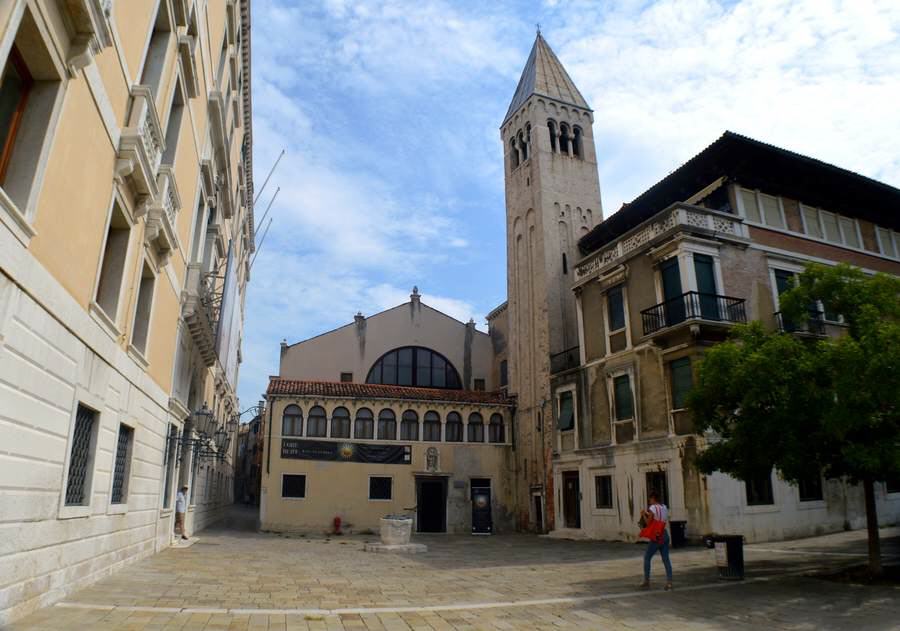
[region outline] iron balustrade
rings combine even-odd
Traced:
[[[817,336],[826,336],[825,323],[825,315],[823,311],[809,309],[807,320],[800,322],[796,322],[787,317],[781,312],[775,312],[775,317],[778,330],[782,332],[791,333],[805,333]]]
[[[580,365],[580,346],[575,346],[558,353],[550,354],[550,372],[553,374],[574,368]]]
[[[644,310],[641,313],[644,335],[649,335],[665,328],[673,326],[689,320],[700,320],[729,323],[746,323],[746,317],[745,300],[740,298],[690,291]]]

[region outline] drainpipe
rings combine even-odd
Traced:
[[[272,442],[272,422],[274,397],[270,398],[266,397],[269,404],[269,420],[267,428],[267,433],[268,437],[266,455],[266,470],[267,476],[270,472],[271,448]]]

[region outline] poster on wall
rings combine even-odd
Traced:
[[[411,445],[378,445],[343,442],[317,441],[282,438],[281,457],[287,459],[319,460],[387,464],[411,464]]]

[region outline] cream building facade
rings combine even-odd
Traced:
[[[249,2],[243,0],[8,0],[0,4],[0,349],[0,531],[0,625],[59,598],[121,567],[171,544],[175,488],[189,484],[188,533],[214,521],[231,497],[227,423],[237,411],[236,395],[245,290],[253,245]],[[206,403],[212,410],[207,423],[193,413]],[[218,444],[199,440],[199,429],[211,436],[219,429]]]
[[[357,314],[353,323],[294,345],[282,344],[280,374],[271,378],[266,397],[260,512],[261,528],[281,532],[333,532],[338,518],[343,532],[378,531],[381,517],[390,514],[413,514],[416,532],[489,533],[513,530],[514,477],[509,475],[514,402],[497,389],[492,373],[492,340],[471,322],[462,323],[424,304],[415,288],[408,303],[368,317]]]

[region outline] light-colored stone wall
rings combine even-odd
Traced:
[[[306,380],[339,381],[342,372],[351,372],[355,383],[364,383],[373,364],[386,352],[402,346],[419,346],[429,348],[441,354],[455,366],[465,389],[473,389],[474,379],[484,379],[487,391],[495,389],[500,385],[493,375],[493,351],[490,336],[475,329],[474,324],[466,325],[422,303],[417,296],[412,301],[366,318],[358,317],[355,322],[307,340],[282,348],[279,373],[282,378]]]
[[[224,245],[233,240],[243,294],[249,250],[247,220],[252,211],[227,192],[205,191],[199,165],[210,158],[213,170],[252,190],[252,180],[243,177],[235,149],[247,133],[241,99],[238,117],[229,119],[230,163],[214,156],[208,92],[212,90],[226,19],[237,19],[231,33],[249,46],[246,0],[162,1],[171,18],[161,79],[152,104],[164,138],[176,84],[181,85],[186,105],[171,166],[178,200],[165,212],[167,198],[142,189],[142,168],[150,167],[145,181],[160,187],[164,177],[153,161],[143,164],[125,149],[141,105],[136,90],[160,0],[114,1],[110,15],[76,12],[106,3],[11,0],[0,4],[0,63],[5,64],[14,42],[36,80],[13,151],[14,168],[0,185],[0,424],[6,446],[0,456],[0,531],[0,625],[56,600],[122,566],[171,544],[175,487],[186,482],[195,488],[185,525],[191,534],[217,519],[231,498],[230,463],[205,460],[194,468],[189,449],[172,459],[168,507],[164,506],[167,430],[174,426],[180,435],[190,411],[207,400],[222,421],[237,408],[236,384],[223,377],[220,363],[203,363],[182,319],[187,286],[187,262],[200,198],[217,196],[216,205],[234,207],[233,218],[220,217],[213,227]],[[115,201],[129,227],[117,309],[107,315],[95,301],[109,219]],[[95,438],[89,449],[90,492],[83,506],[64,505],[76,409],[81,404],[97,412]],[[119,423],[134,429],[126,479],[126,503],[110,504]],[[146,265],[155,278],[146,349],[141,353],[133,344],[139,284]],[[199,80],[195,97],[188,85],[187,61],[175,41],[188,33],[188,16],[176,8],[194,10],[197,40],[192,56]],[[151,156],[151,143],[130,146]],[[237,67],[245,69],[238,51]]]
[[[349,532],[378,531],[380,518],[387,514],[416,513],[416,477],[445,477],[447,481],[447,532],[471,533],[472,502],[470,498],[471,478],[489,478],[491,482],[494,532],[510,531],[513,527],[513,486],[516,482],[507,472],[510,443],[511,411],[509,407],[398,400],[348,400],[307,397],[270,397],[266,417],[260,510],[261,526],[264,530],[319,533],[332,531],[334,517],[341,517],[344,530]],[[485,441],[489,440],[488,423],[493,414],[503,414],[506,440],[502,443],[435,442],[398,440],[388,441],[373,439],[298,438],[302,440],[337,441],[357,444],[410,445],[412,454],[410,464],[382,464],[281,458],[282,427],[281,418],[286,405],[299,405],[303,412],[305,434],[309,407],[320,404],[326,411],[330,435],[332,412],[338,406],[347,407],[351,416],[351,429],[358,409],[365,407],[374,412],[376,429],[378,413],[385,408],[392,409],[397,419],[398,438],[402,413],[409,409],[418,413],[421,439],[423,415],[429,411],[437,411],[444,425],[448,412],[455,411],[462,416],[464,423],[472,412],[481,413],[485,423]],[[306,476],[306,499],[281,498],[283,474],[301,474]],[[392,478],[392,500],[368,500],[369,476],[388,476]],[[430,447],[438,449],[438,464],[435,470],[428,469],[426,453]]]

